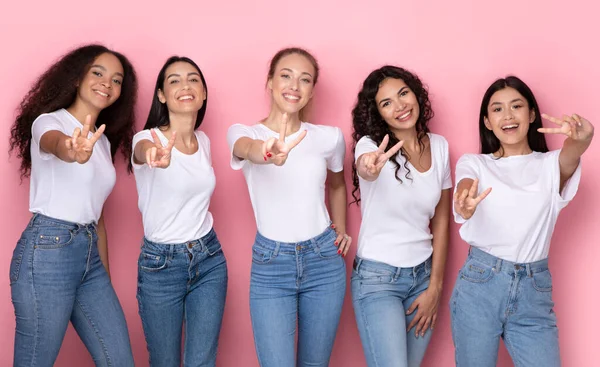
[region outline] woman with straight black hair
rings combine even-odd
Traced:
[[[218,340],[224,308],[227,286],[227,269],[225,257],[213,227],[213,218],[208,209],[215,186],[215,176],[212,166],[209,139],[204,132],[197,130],[203,121],[208,101],[206,83],[200,68],[190,58],[174,56],[167,60],[158,75],[150,111],[144,130],[136,134],[133,140],[134,151],[130,161],[135,175],[139,199],[138,205],[143,217],[144,237],[138,264],[138,304],[148,348],[151,367],[181,366],[182,329],[185,323],[184,366],[215,366]]]
[[[551,238],[559,213],[575,196],[581,176],[580,158],[590,145],[595,130],[591,123],[576,113],[557,118],[541,114],[532,90],[517,77],[510,76],[494,82],[485,93],[481,105],[479,126],[482,154],[467,154],[461,157],[456,168],[456,188],[454,196],[455,221],[461,225],[460,235],[470,246],[469,254],[456,282],[450,303],[452,328],[457,366],[491,367],[496,365],[499,341],[502,337],[516,366],[560,366],[558,332],[552,297],[552,281],[548,265],[548,257]],[[561,150],[548,151],[543,133],[567,135]],[[542,117],[560,127],[542,128]],[[488,188],[479,194],[479,186]]]
[[[11,130],[11,151],[16,150],[21,162],[21,178],[31,175],[29,210],[33,215],[16,246],[10,266],[10,283],[16,319],[16,330],[14,350],[14,366],[52,366],[56,360],[70,320],[94,360],[96,366],[134,366],[125,318],[117,296],[110,282],[107,239],[102,208],[116,181],[113,159],[119,148],[126,156],[130,155],[134,123],[134,107],[137,91],[136,76],[132,66],[125,56],[100,45],[85,45],[66,54],[39,77],[21,103],[17,118]]]

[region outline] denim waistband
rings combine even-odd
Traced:
[[[297,242],[284,242],[272,240],[264,236],[257,232],[254,244],[269,249],[275,249],[279,252],[294,253],[315,248],[333,236],[335,239],[336,233],[331,227],[327,227],[322,233],[310,239]]]
[[[198,239],[193,240],[183,243],[160,243],[151,241],[144,237],[143,242],[144,245],[148,245],[160,247],[172,247],[174,252],[187,252],[189,248],[192,248],[196,246],[204,246],[208,247],[217,237],[213,227],[206,235],[205,235]]]
[[[363,259],[356,255],[353,265],[354,270],[358,272],[360,268],[361,269],[369,270],[377,272],[383,272],[387,273],[394,274],[398,277],[409,276],[416,276],[420,271],[424,271],[427,267],[431,268],[431,263],[432,259],[431,256],[426,260],[420,264],[413,267],[395,267],[391,265],[381,262],[365,259]]]
[[[530,263],[517,263],[501,259],[471,245],[469,252],[469,257],[474,259],[481,263],[488,265],[493,268],[497,272],[507,272],[512,274],[516,271],[521,271],[526,272],[529,276],[533,273],[542,272],[548,270],[548,258]]]
[[[81,224],[64,220],[54,218],[37,213],[33,213],[32,217],[29,222],[28,227],[41,226],[47,225],[45,226],[59,227],[64,228],[70,230],[77,231],[81,229],[86,229],[90,231],[96,231],[97,227],[96,223]]]

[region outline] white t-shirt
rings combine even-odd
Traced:
[[[297,242],[310,239],[322,233],[331,222],[325,203],[325,183],[328,170],[335,172],[342,172],[345,152],[345,143],[343,135],[339,128],[302,122],[299,131],[285,138],[291,142],[302,130],[307,130],[307,135],[289,154],[286,162],[282,167],[271,164],[261,165],[237,158],[232,154],[231,167],[235,170],[242,169],[247,183],[259,233],[272,240],[284,242]],[[278,138],[279,134],[260,124],[250,126],[235,124],[229,128],[227,138],[231,153],[235,143],[239,138],[246,137],[265,141],[272,137]]]
[[[389,160],[385,165],[376,181],[367,181],[359,176],[362,220],[358,241],[357,255],[362,258],[385,263],[397,267],[413,267],[427,260],[432,254],[432,235],[429,225],[441,197],[442,190],[452,188],[448,143],[444,137],[429,133],[432,163],[430,169],[425,172],[419,172],[408,162],[411,180],[405,177],[406,171],[403,166],[406,160],[400,153],[396,158],[402,167],[399,173],[402,183],[395,178],[395,165]],[[364,153],[374,152],[378,147],[375,142],[368,137],[363,137],[358,141],[355,151],[355,161]]]
[[[534,262],[548,257],[551,238],[559,213],[573,198],[577,191],[581,175],[581,163],[564,187],[561,196],[560,183],[559,150],[546,153],[535,152],[525,155],[505,157],[498,159],[489,154],[466,154],[461,157],[456,166],[456,185],[464,178],[479,179],[479,193],[491,186],[492,191],[478,206],[473,216],[466,221],[454,211],[455,221],[462,224],[459,234],[467,243],[501,259],[521,263]]]
[[[190,155],[182,153],[174,147],[172,151],[170,165],[166,169],[158,168],[151,168],[146,164],[136,164],[132,155],[132,160],[137,189],[139,197],[138,206],[142,214],[145,237],[150,241],[165,244],[176,244],[198,239],[205,235],[211,230],[213,223],[213,217],[208,210],[211,196],[215,188],[216,180],[211,161],[210,146],[210,140],[203,131],[195,131],[198,143],[198,151]],[[133,147],[142,140],[152,140],[151,130],[144,130],[137,133],[133,139]],[[164,147],[168,144],[168,140],[159,129],[154,129]]]
[[[65,109],[61,109],[54,112],[40,115],[32,124],[31,156],[32,160],[30,187],[30,212],[42,214],[50,217],[80,224],[97,223],[101,215],[104,203],[111,192],[116,181],[116,173],[112,161],[109,139],[104,135],[96,142],[90,160],[84,164],[64,162],[54,155],[43,151],[40,147],[40,139],[48,131],[57,130],[71,137],[77,127],[83,130],[83,125]],[[91,131],[87,137],[93,136]]]

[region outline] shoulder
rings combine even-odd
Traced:
[[[324,136],[330,137],[334,137],[343,136],[342,130],[338,127],[325,125],[314,124],[307,122],[303,122],[303,127],[308,131],[315,132]]]

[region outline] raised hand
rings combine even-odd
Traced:
[[[552,122],[561,127],[558,128],[539,128],[537,132],[552,134],[563,134],[576,141],[584,141],[592,138],[594,131],[594,127],[588,120],[576,114],[569,116],[564,114],[561,119],[544,114],[541,117]]]
[[[472,184],[470,190],[463,190],[462,194],[457,191],[454,195],[454,207],[456,212],[460,215],[466,220],[470,219],[474,213],[478,204],[490,193],[492,189],[491,187],[487,189],[478,196],[477,197],[478,190],[478,186],[479,180],[475,179]]]
[[[71,160],[81,164],[86,163],[90,158],[93,152],[93,148],[95,144],[101,137],[105,129],[105,124],[101,125],[92,136],[88,138],[89,133],[93,126],[91,116],[87,114],[85,122],[83,125],[83,130],[77,127],[74,131],[72,137],[65,140],[65,144],[68,156]]]
[[[293,141],[289,142],[285,141],[287,131],[288,117],[287,113],[284,112],[280,129],[279,139],[274,138],[270,138],[263,143],[262,147],[262,151],[265,162],[272,163],[278,166],[282,166],[286,162],[289,152],[303,140],[307,133],[307,130],[302,131]]]
[[[153,140],[154,146],[146,150],[146,162],[152,169],[153,167],[160,168],[165,168],[169,167],[170,163],[172,149],[173,149],[176,137],[176,133],[177,132],[173,131],[166,147],[163,146],[159,138],[154,129],[151,129],[151,133]]]
[[[372,152],[362,154],[357,165],[357,172],[365,179],[371,181],[375,180],[379,175],[382,169],[390,158],[402,148],[404,142],[402,139],[386,152],[385,151],[389,142],[389,136],[386,134],[378,148],[378,149]]]

